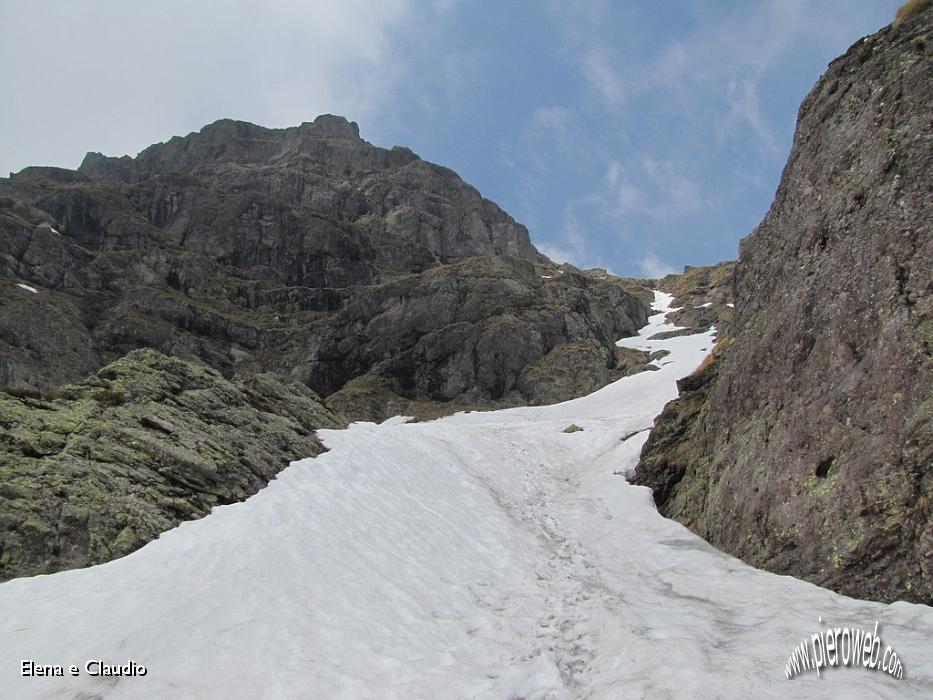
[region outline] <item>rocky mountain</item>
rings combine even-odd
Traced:
[[[613,367],[613,341],[646,322],[644,290],[555,266],[534,249],[524,228],[449,170],[423,161],[405,148],[380,149],[360,139],[356,124],[326,115],[296,128],[270,129],[224,119],[190,135],[150,147],[133,159],[88,154],[78,171],[30,167],[0,183],[0,275],[7,292],[0,303],[0,385],[44,388],[77,379],[136,348],[150,347],[172,356],[201,361],[227,375],[272,371],[306,385],[327,399],[353,382],[352,388],[334,399],[353,417],[380,418],[411,401],[457,405],[549,401],[557,396],[535,378],[585,348],[587,385],[604,383]],[[379,401],[352,404],[362,388]]]
[[[34,166],[0,181],[0,385],[8,391],[0,396],[0,578],[98,563],[135,549],[179,522],[254,493],[291,460],[319,453],[313,429],[399,414],[433,417],[457,410],[560,401],[595,390],[616,377],[643,369],[649,358],[618,353],[613,342],[646,323],[651,292],[633,282],[553,264],[531,245],[526,229],[446,168],[427,163],[405,148],[380,149],[361,139],[355,123],[325,115],[293,129],[270,129],[227,119],[145,150],[135,158],[88,154],[78,171]]]
[[[692,376],[680,382],[681,396],[665,408],[642,452],[635,481],[652,487],[660,511],[686,524],[718,547],[768,570],[798,576],[843,593],[863,598],[933,602],[933,378],[931,304],[933,174],[933,4],[915,2],[896,24],[862,40],[832,64],[802,104],[792,150],[774,202],[763,222],[743,241],[734,274],[735,314],[712,357]]]
[[[654,282],[653,286],[660,290],[674,295],[675,300],[674,304],[679,310],[671,312],[668,317],[671,322],[686,329],[685,333],[706,332],[711,326],[715,326],[720,336],[727,334],[734,315],[734,301],[733,290],[735,262],[729,261],[710,266],[686,267],[682,273],[669,275]]]

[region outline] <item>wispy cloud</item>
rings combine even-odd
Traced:
[[[562,226],[553,238],[542,243],[539,247],[543,253],[556,262],[566,262],[582,269],[598,267],[603,268],[609,268],[608,264],[595,244],[599,237],[591,232],[585,231],[575,212],[575,203],[570,203],[564,208]]]
[[[540,252],[556,263],[569,263],[578,266],[574,260],[575,256],[573,252],[561,245],[549,242],[543,242],[537,246]]]
[[[649,252],[639,260],[639,268],[643,277],[647,279],[658,279],[670,274],[677,272],[675,268],[664,262],[653,252]]]
[[[701,3],[691,0],[639,3],[518,0],[491,8],[458,0],[343,0],[271,0],[261,6],[247,0],[228,0],[222,13],[204,3],[46,0],[40,3],[0,3],[0,79],[9,97],[0,115],[6,145],[0,152],[0,173],[39,163],[75,166],[89,148],[119,156],[225,116],[276,126],[295,124],[327,111],[358,120],[364,137],[380,145],[405,144],[429,159],[455,168],[529,227],[534,241],[546,252],[581,266],[608,266],[632,275],[651,262],[643,251],[654,250],[660,265],[709,262],[734,255],[737,239],[752,229],[769,205],[788,148],[797,104],[822,67],[856,38],[889,20],[899,0],[853,3],[849,0],[766,0]]]
[[[604,46],[591,49],[587,52],[583,61],[583,72],[585,79],[591,88],[595,90],[608,104],[615,106],[621,105],[625,96],[624,80],[616,68],[608,50]]]
[[[721,212],[741,209],[745,223],[713,234],[722,238],[743,236],[755,225],[755,209],[747,204],[752,194],[761,198],[758,217],[765,209],[788,150],[795,108],[809,80],[802,81],[795,96],[781,81],[802,47],[845,41],[846,33],[835,28],[851,19],[842,0],[811,3],[801,0],[775,2],[697,4],[688,2],[642,7],[599,2],[584,4],[551,3],[555,24],[563,28],[560,56],[578,72],[581,99],[560,114],[560,167],[574,174],[574,183],[564,191],[564,211],[572,211],[574,226],[541,218],[539,211],[554,191],[547,182],[552,179],[556,152],[551,143],[523,141],[520,162],[545,164],[522,174],[537,197],[526,197],[526,208],[544,225],[543,238],[570,259],[581,260],[583,251],[615,250],[611,259],[626,258],[644,274],[657,277],[674,269],[655,253],[645,256],[640,251],[660,236],[681,239],[681,246],[667,254],[674,259],[703,249],[703,237],[716,222],[735,221]],[[592,129],[595,122],[603,123],[600,132]],[[775,110],[777,92],[783,106]]]
[[[0,11],[0,81],[12,92],[0,113],[0,129],[6,138],[0,173],[42,163],[74,167],[88,149],[118,155],[135,151],[175,134],[184,133],[222,117],[241,118],[271,126],[295,125],[325,112],[343,113],[366,125],[387,101],[400,75],[398,62],[391,60],[396,32],[410,20],[414,9],[411,0],[316,2],[273,0],[262,5],[244,0],[230,0],[221,11],[211,5],[170,0],[154,3],[97,2],[88,4],[52,0],[40,3],[4,3]]]
[[[541,223],[539,213],[551,195],[548,187],[554,182],[554,172],[578,174],[590,167],[590,159],[594,154],[594,147],[577,126],[575,112],[566,106],[558,105],[542,105],[531,110],[518,141],[499,145],[499,165],[513,171],[515,187],[518,194],[519,210],[513,213],[532,229],[533,233],[538,232]]]
[[[656,219],[674,218],[696,212],[709,204],[703,195],[701,186],[685,174],[688,168],[687,164],[670,161],[661,161],[647,155],[628,161],[628,166],[617,160],[610,161],[601,189],[590,199],[606,208],[606,215],[621,217],[637,214],[647,215]]]

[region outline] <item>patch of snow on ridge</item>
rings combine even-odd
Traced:
[[[0,697],[213,698],[438,698],[803,697],[930,697],[933,686],[933,608],[903,603],[888,606],[850,599],[797,580],[758,571],[712,548],[684,527],[657,514],[649,491],[613,474],[634,466],[655,416],[676,393],[675,381],[693,371],[712,346],[712,332],[651,341],[646,338],[672,328],[663,321],[672,299],[656,292],[655,316],[631,343],[671,351],[660,370],[629,376],[590,395],[556,405],[460,414],[428,423],[356,423],[342,431],[318,431],[330,452],[294,463],[264,489],[243,503],[216,508],[202,520],[185,523],[127,557],[99,566],[0,584]],[[820,628],[817,617],[838,626],[879,627],[884,640],[904,658],[905,678],[899,681],[861,669],[838,669],[819,680],[814,672],[786,681],[783,666],[794,646]],[[148,668],[147,676],[100,680],[90,677],[22,678],[19,659],[71,665],[99,658],[115,664],[131,660]],[[583,430],[563,433],[571,423]]]
[[[684,327],[666,323],[667,314],[675,311],[679,311],[683,308],[669,308],[674,296],[663,292],[655,291],[655,302],[652,306],[652,310],[658,312],[648,318],[648,323],[640,329],[637,335],[618,340],[614,345],[621,347],[652,351],[667,348],[668,340],[648,340],[658,333],[684,330]],[[690,337],[706,338],[709,333]]]

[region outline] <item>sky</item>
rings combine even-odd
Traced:
[[[358,121],[363,138],[379,146],[405,145],[426,159],[451,168],[528,227],[534,244],[553,259],[583,267],[603,267],[618,275],[648,277],[737,257],[738,241],[753,230],[768,210],[790,149],[798,105],[830,62],[858,39],[888,24],[901,0],[599,0],[585,1],[349,0],[229,0],[225,2],[98,0],[0,0],[0,81],[5,101],[0,113],[0,173],[15,172],[31,164],[76,168],[87,151],[133,156],[148,145],[196,130],[220,118],[240,119],[271,127],[293,126],[327,112]]]

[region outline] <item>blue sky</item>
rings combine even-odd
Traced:
[[[286,0],[262,3],[231,0],[223,5],[169,1],[151,3],[0,0],[0,76],[8,102],[0,118],[5,147],[0,151],[0,172],[15,171],[31,163],[76,167],[86,150],[134,154],[150,143],[189,132],[224,116],[272,126],[294,125],[322,113],[337,113],[359,122],[363,137],[380,146],[407,145],[425,158],[453,169],[531,229],[532,240],[549,256],[585,267],[600,266],[622,275],[648,276],[736,257],[738,241],[760,221],[769,206],[788,153],[799,103],[830,61],[856,40],[888,24],[900,0],[825,0],[617,2],[486,2],[405,0],[321,2]]]

